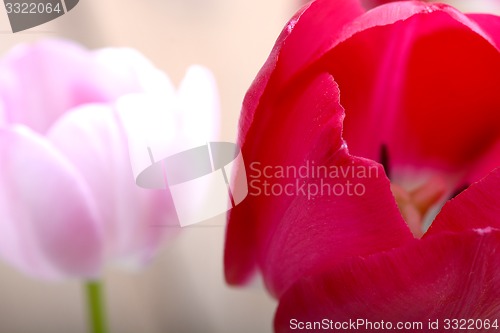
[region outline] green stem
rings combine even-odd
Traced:
[[[88,308],[89,327],[91,333],[108,333],[107,326],[104,306],[103,297],[103,287],[101,282],[97,281],[90,281],[85,284]]]

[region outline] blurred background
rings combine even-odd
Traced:
[[[299,6],[300,1],[286,0],[81,0],[77,7],[59,19],[21,33],[12,34],[4,7],[0,7],[0,55],[17,44],[47,38],[65,38],[77,41],[89,48],[112,47],[131,47],[138,50],[169,75],[174,83],[179,83],[189,65],[195,63],[204,65],[211,69],[217,78],[222,108],[221,140],[236,141],[237,123],[243,95],[267,57],[282,27]],[[105,277],[107,309],[111,332],[128,333],[236,332],[261,333],[272,332],[272,322],[276,304],[259,285],[236,289],[225,285],[222,265],[224,238],[224,216],[207,223],[182,229],[178,235],[165,243],[162,250],[153,263],[143,271],[132,273],[113,268],[107,269]],[[87,332],[86,310],[82,288],[79,281],[52,283],[32,279],[0,262],[0,333]],[[499,0],[467,1],[454,1],[454,4],[468,10],[500,11]]]
[[[89,48],[114,47],[131,47],[140,51],[158,67],[166,72],[175,84],[179,84],[189,65],[195,63],[204,65],[213,71],[218,83],[222,109],[221,140],[235,141],[237,125],[241,103],[246,90],[267,57],[279,32],[298,5],[289,0],[269,1],[212,0],[81,0],[77,6],[67,14],[51,22],[20,33],[12,34],[3,3],[0,9],[0,54],[4,54],[16,44],[47,38],[65,38],[77,41]],[[237,289],[226,286],[223,274],[224,216],[204,224],[182,229],[176,236],[165,242],[162,250],[151,265],[144,270],[131,273],[111,266],[104,277],[110,331],[119,333],[246,332],[271,332],[275,304],[261,287]],[[79,281],[56,283],[45,282],[27,277],[0,261],[0,332],[19,333],[87,332],[85,297]]]

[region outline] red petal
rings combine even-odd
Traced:
[[[452,200],[448,201],[437,216],[435,220],[424,237],[437,234],[443,232],[458,232],[475,229],[481,229],[491,227],[500,229],[500,198],[499,194],[500,184],[500,168],[497,168],[486,177],[480,181],[472,185]]]
[[[466,184],[470,184],[479,180],[491,172],[495,168],[500,166],[500,138],[498,138],[497,142],[493,145],[483,157],[470,169],[465,177],[463,182]]]
[[[500,241],[500,230],[484,230],[476,232],[472,231],[460,234],[448,234],[425,239],[400,249],[363,259],[357,259],[329,271],[302,279],[284,294],[280,301],[275,320],[275,332],[291,332],[290,320],[294,318],[300,321],[320,321],[325,318],[335,321],[363,320],[392,322],[395,330],[397,322],[407,322],[422,321],[423,329],[396,330],[404,332],[444,332],[444,318],[495,320],[500,314],[500,269],[498,263],[500,259],[500,253],[497,249]],[[440,330],[432,330],[427,326],[428,320],[440,319]],[[393,331],[388,329],[377,330],[361,327],[358,332]],[[324,330],[332,332],[353,332],[357,330],[343,329],[341,330]]]
[[[306,112],[298,122],[288,121],[288,131],[281,130],[284,136],[278,137],[276,130],[284,129],[283,120],[289,118],[287,109],[271,108],[278,93],[292,76],[299,72],[327,50],[336,33],[348,22],[363,12],[357,1],[344,0],[328,1],[323,0],[308,4],[291,19],[279,37],[271,54],[250,88],[244,100],[240,124],[239,142],[247,165],[254,161],[262,161],[262,154],[271,155],[283,151],[283,148],[290,147],[297,153],[296,146],[290,143],[291,134],[296,132],[296,124],[300,124],[302,133],[313,136],[320,135],[314,132],[322,123],[326,123],[330,114],[342,117],[338,104],[338,88],[326,79],[325,88],[333,97],[324,96],[333,100],[327,110],[322,110],[320,106],[306,106]],[[263,215],[258,211],[254,212],[254,207],[260,207],[253,203],[253,199],[248,197],[243,204],[230,212],[226,241],[225,256],[225,272],[228,283],[236,284],[245,282],[250,276],[256,265],[255,250],[256,234],[255,229],[256,217]],[[305,146],[299,154],[295,154],[294,158],[303,160],[310,148]],[[340,129],[338,125],[336,141],[340,140]],[[337,150],[340,144],[338,141],[336,148],[332,142],[332,151]],[[314,121],[314,114],[323,114],[321,117]],[[265,138],[264,142],[259,142],[260,138]],[[297,136],[298,144],[303,145]],[[277,124],[271,127],[266,124]],[[261,118],[254,122],[255,117]],[[237,170],[243,166],[236,166]]]
[[[242,148],[247,170],[251,169],[250,162],[258,162],[265,166],[271,165],[302,165],[310,153],[312,148],[323,138],[323,143],[333,156],[343,145],[340,136],[343,111],[338,102],[338,88],[329,75],[323,75],[309,85],[305,85],[295,93],[299,95],[288,100],[283,99],[273,107],[273,112],[263,113],[266,121],[254,122],[250,131],[247,136],[248,142]],[[286,196],[274,197],[254,196],[250,194],[242,203],[230,211],[226,243],[225,256],[226,278],[229,283],[242,283],[248,278],[255,261],[255,251],[260,252],[256,247],[262,241],[259,237],[279,221],[293,198]],[[304,137],[288,135],[295,130],[296,124],[300,124]],[[275,127],[271,124],[280,124]]]
[[[334,42],[339,38],[339,33],[344,26],[363,13],[363,9],[356,0],[320,0],[311,2],[302,8],[287,24],[278,38],[270,55],[251,86],[245,97],[240,124],[240,146],[243,143],[259,105],[266,102],[264,93],[272,95],[283,88],[291,78],[309,66],[329,49]]]
[[[469,167],[486,156],[498,137],[499,109],[500,66],[499,53],[483,30],[474,22],[450,7],[413,2],[396,3],[377,8],[356,19],[361,11],[356,5],[345,1],[318,0],[305,7],[286,27],[272,53],[247,94],[244,102],[240,124],[240,143],[247,168],[255,161],[264,165],[301,166],[308,160],[326,166],[344,163],[350,159],[341,148],[341,124],[342,120],[337,89],[324,72],[331,72],[342,88],[342,105],[347,106],[345,136],[353,154],[378,160],[382,144],[388,145],[391,162],[397,166],[435,167],[450,171],[462,171],[464,165]],[[303,202],[303,198],[275,197],[249,197],[229,214],[225,256],[226,279],[230,284],[244,283],[256,265],[263,270],[266,283],[273,293],[279,295],[295,279],[314,267],[339,262],[352,255],[361,255],[380,250],[380,243],[387,239],[386,250],[401,244],[411,238],[383,184],[388,185],[387,179],[375,179],[370,186],[370,204],[358,203],[355,210],[349,205],[357,200],[350,198],[334,209],[331,197],[321,197],[315,202]],[[333,230],[342,229],[350,236],[349,243],[365,237],[359,225],[350,232],[344,229],[353,226],[343,225],[349,220],[359,221],[366,229],[372,216],[383,222],[370,221],[387,232],[367,238],[366,247],[356,251],[352,247],[336,253],[327,246],[337,236]],[[375,198],[383,198],[382,214],[372,214]],[[323,238],[317,240],[311,236],[317,229]],[[294,245],[302,232],[308,238]],[[353,162],[368,165],[366,161],[351,158]],[[298,253],[310,246],[316,250]],[[336,216],[350,218],[335,220]]]
[[[243,151],[246,162],[250,184],[250,194],[244,202],[230,212],[225,258],[227,279],[231,283],[241,282],[243,265],[254,259],[263,271],[265,282],[273,294],[278,295],[305,272],[320,269],[326,265],[340,262],[351,256],[364,255],[399,246],[412,237],[398,210],[389,187],[389,182],[380,165],[371,161],[350,157],[342,144],[341,131],[343,111],[338,102],[338,89],[330,76],[325,74],[310,82],[306,81],[293,92],[269,106],[275,112],[267,114],[267,121],[254,123]],[[261,167],[270,166],[293,166],[297,169],[307,163],[324,166],[334,166],[345,169],[358,167],[375,170],[371,178],[358,180],[350,174],[345,177],[322,179],[330,189],[336,184],[359,183],[366,192],[361,196],[335,195],[331,192],[309,198],[299,192],[297,184],[304,184],[305,189],[314,184],[321,188],[320,179],[302,178],[295,184],[296,179],[267,179],[256,172],[250,162],[259,162]],[[260,181],[260,188],[265,180],[283,187],[292,182],[295,192],[291,195],[266,196],[255,191],[255,181]],[[298,123],[302,135],[289,135],[297,130]]]
[[[462,172],[470,168],[488,154],[499,137],[498,125],[500,121],[500,54],[492,42],[493,38],[490,29],[481,29],[476,23],[448,6],[413,2],[402,2],[379,7],[358,18],[351,26],[360,27],[355,35],[333,49],[318,65],[318,71],[328,70],[338,83],[342,93],[342,104],[346,109],[346,119],[344,123],[344,136],[351,152],[355,155],[379,160],[381,144],[387,146],[391,163],[396,172],[406,167],[441,169],[446,172]],[[488,25],[498,24],[499,17],[489,17]],[[500,156],[496,156],[497,166],[500,161]]]
[[[500,21],[498,17],[494,15],[488,14],[467,14],[467,17],[471,19],[478,24],[496,46],[500,51]]]
[[[364,7],[368,9],[374,8],[374,7],[378,6],[392,2],[396,1],[394,0],[360,0]]]
[[[266,228],[259,237],[260,263],[266,284],[270,290],[279,296],[303,275],[320,271],[340,263],[351,257],[364,256],[396,247],[414,239],[395,204],[388,181],[382,167],[374,162],[349,156],[342,150],[336,155],[331,157],[331,163],[343,170],[354,168],[376,171],[366,179],[361,179],[352,175],[339,179],[304,179],[306,189],[311,185],[313,194],[319,188],[325,191],[318,197],[296,196],[289,205],[280,222],[276,223],[274,231],[267,220]],[[356,186],[358,194],[348,195],[348,183]],[[344,193],[336,195],[334,191],[338,191]],[[329,193],[328,188],[333,189]]]

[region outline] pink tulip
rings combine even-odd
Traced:
[[[45,41],[30,45],[19,46],[7,55],[0,65],[0,156],[0,255],[13,265],[34,276],[47,278],[66,277],[95,278],[108,260],[135,266],[149,261],[156,251],[167,229],[158,226],[177,220],[168,191],[140,189],[136,186],[131,168],[127,144],[127,135],[114,104],[118,98],[133,93],[160,95],[170,98],[175,93],[167,77],[136,51],[125,49],[106,49],[90,52],[72,43],[60,41]]]
[[[407,319],[450,315],[481,318],[500,314],[500,303],[487,291],[498,289],[499,273],[491,262],[498,259],[494,249],[499,245],[498,170],[490,173],[500,165],[500,28],[500,18],[492,15],[465,15],[449,6],[412,1],[392,3],[366,12],[356,0],[317,0],[307,5],[291,19],[279,37],[269,58],[246,95],[241,116],[239,141],[248,171],[256,161],[262,166],[303,167],[306,163],[344,169],[350,167],[375,170],[369,178],[348,174],[340,179],[298,176],[300,185],[318,187],[325,183],[331,187],[347,181],[359,184],[366,191],[359,195],[250,195],[229,213],[225,255],[226,280],[231,284],[243,284],[259,269],[269,291],[281,301],[276,320],[277,332],[290,331],[289,319],[309,320],[327,316],[332,319],[356,318],[366,312],[367,318]],[[422,240],[418,240],[443,203],[468,187],[457,199],[446,204]],[[273,182],[283,188],[289,179],[274,177]],[[263,174],[254,174],[256,180],[267,180]],[[454,302],[450,309],[445,309],[446,301]]]

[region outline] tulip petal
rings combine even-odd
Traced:
[[[277,227],[272,234],[272,240],[263,247],[264,255],[261,259],[261,267],[269,288],[279,295],[306,272],[310,274],[340,263],[351,257],[362,256],[384,251],[404,244],[413,238],[396,205],[387,179],[381,166],[373,162],[345,155],[340,152],[334,159],[333,164],[341,170],[369,170],[367,178],[357,178],[356,174],[338,179],[328,179],[324,182],[316,180],[305,180],[305,188],[314,193],[321,193],[318,197],[297,196],[290,204]],[[352,185],[350,195],[348,183]]]
[[[460,232],[473,229],[482,229],[490,227],[500,229],[500,198],[499,194],[500,184],[500,168],[497,168],[480,181],[471,185],[459,195],[446,203],[432,224],[425,236],[435,235],[444,232]]]
[[[192,141],[190,147],[194,147],[205,144],[211,141],[216,141],[219,133],[220,109],[217,87],[215,79],[211,72],[207,69],[199,65],[195,65],[190,67],[182,81],[177,93],[178,97],[178,105],[181,119],[183,134],[183,141]]]
[[[76,106],[88,103],[111,102],[123,94],[156,89],[163,86],[168,79],[148,61],[136,52],[128,49],[107,49],[95,52],[90,52],[73,43],[64,41],[50,40],[30,45],[20,45],[5,57],[0,64],[0,97],[3,101],[8,123],[21,123],[39,132],[43,133],[66,111]]]
[[[105,105],[88,105],[73,110],[64,115],[49,131],[48,138],[66,157],[79,171],[88,184],[92,194],[98,205],[99,211],[104,221],[105,237],[108,257],[130,263],[135,266],[149,260],[159,245],[166,228],[159,226],[167,224],[169,218],[176,217],[167,191],[142,190],[135,183],[130,164],[127,145],[127,140],[116,114],[112,108]]]
[[[396,1],[394,0],[360,0],[364,7],[368,9],[374,8],[374,7],[386,4],[392,2]]]
[[[2,188],[0,192],[0,253],[8,261],[29,274],[50,278],[66,276],[75,276],[93,278],[100,272],[102,256],[101,221],[94,201],[86,184],[70,163],[44,139],[24,127],[16,127],[12,129],[0,129],[0,184]]]
[[[497,126],[500,115],[496,110],[500,107],[496,92],[500,87],[500,56],[495,46],[498,34],[494,30],[500,19],[494,16],[466,16],[449,6],[415,1],[398,2],[378,7],[357,18],[351,17],[352,22],[336,25],[338,12],[329,10],[332,2],[319,0],[305,7],[298,17],[321,11],[319,23],[309,23],[304,30],[315,32],[321,39],[330,41],[318,49],[315,35],[294,33],[292,19],[282,35],[291,30],[295,45],[300,45],[300,50],[291,49],[294,53],[283,52],[280,39],[249,92],[244,105],[241,130],[244,135],[253,117],[253,111],[257,106],[265,88],[271,94],[286,81],[291,85],[314,72],[331,72],[342,90],[342,105],[348,110],[344,126],[344,136],[352,154],[380,161],[381,149],[386,146],[395,179],[404,181],[409,167],[433,169],[451,175],[447,180],[451,191],[461,181],[457,176],[466,168],[474,168],[474,163],[489,154],[498,136]],[[280,70],[279,64],[295,57],[302,59],[303,50],[312,50],[314,56],[301,63],[302,67],[285,66]],[[330,23],[331,27],[320,32],[314,31],[317,26]],[[472,181],[477,181],[486,174],[479,174]],[[275,86],[269,76],[277,77]],[[469,110],[477,110],[472,117]],[[432,57],[428,55],[428,50],[433,50]],[[455,117],[456,113],[468,116]]]
[[[480,160],[475,163],[474,167],[470,169],[464,178],[464,184],[470,184],[475,182],[491,172],[491,171],[500,166],[500,138],[498,138],[497,142],[489,149],[487,154],[485,154]]]
[[[398,209],[389,187],[389,182],[380,165],[374,162],[349,156],[341,138],[341,129],[343,110],[339,103],[338,87],[329,75],[325,74],[305,82],[294,91],[276,100],[263,115],[267,121],[254,122],[242,151],[249,174],[250,193],[245,201],[230,212],[225,255],[226,277],[229,283],[242,283],[248,277],[250,265],[254,259],[263,272],[265,283],[272,293],[279,296],[292,283],[303,274],[346,259],[352,256],[364,255],[398,246],[413,238]],[[290,179],[270,178],[256,171],[258,165],[251,162],[258,162],[260,166],[280,166],[298,169],[302,166],[315,164],[345,170],[370,170],[374,173],[363,179],[349,173],[343,176],[318,178],[306,176]],[[265,180],[284,188],[289,184],[297,184],[292,195],[265,195],[259,192]],[[357,184],[367,192],[362,195],[335,195],[332,191],[333,187],[345,189],[348,183]],[[311,187],[319,188],[328,187],[330,191],[309,196]],[[301,135],[289,135],[299,130]]]
[[[340,148],[343,113],[338,110],[338,91],[324,82],[324,73],[329,69],[321,59],[326,59],[329,55],[328,51],[338,45],[342,45],[361,31],[407,19],[415,15],[448,8],[442,5],[429,5],[416,2],[389,9],[387,13],[373,12],[360,16],[364,12],[357,2],[319,0],[306,5],[286,26],[270,56],[246,96],[242,111],[239,142],[248,168],[253,161],[273,165],[300,165],[307,159],[328,165],[334,165],[336,161],[327,160]],[[225,254],[226,280],[233,284],[245,283],[256,265],[265,270],[268,252],[264,244],[270,243],[275,231],[291,202],[290,198],[281,198],[279,202],[270,199],[247,198],[245,203],[230,212]],[[395,243],[391,238],[386,244],[387,248],[398,246],[410,238],[398,212],[392,210],[394,199],[382,190],[379,196],[388,198],[386,210],[388,218],[384,220],[387,230],[394,229],[399,240]],[[295,273],[276,270],[276,275],[264,273],[265,281],[272,293],[279,295],[295,277]],[[328,114],[335,127],[316,121]],[[329,137],[325,146],[317,143],[314,138]],[[376,141],[376,136],[369,138],[362,136],[366,142]],[[292,147],[293,152],[280,152],[285,147]],[[378,241],[374,240],[373,250],[379,250]],[[299,265],[291,270],[299,271],[305,267]],[[366,254],[369,246],[356,254]],[[346,258],[341,254],[335,260],[341,261]],[[384,186],[375,186],[373,194]],[[337,100],[331,100],[330,94],[337,96]],[[381,233],[380,238],[385,239],[388,234]],[[351,69],[352,76],[356,76],[357,71]],[[381,146],[377,147],[377,160]],[[318,253],[318,258],[327,257]],[[313,83],[315,77],[322,77]],[[342,104],[345,98],[343,91]],[[306,83],[314,86],[309,88]]]
[[[483,31],[484,30],[494,43],[497,49],[500,50],[500,21],[496,15],[486,14],[467,14],[467,17],[471,19],[479,25]]]
[[[201,66],[196,65],[189,68],[182,82],[178,92],[172,95],[163,93],[149,94],[130,94],[119,99],[116,105],[122,123],[127,133],[132,165],[135,178],[151,165],[151,159],[158,162],[169,156],[197,147],[218,139],[220,114],[220,107],[215,79],[209,70]]]
[[[307,159],[323,165],[342,165],[342,157],[368,167],[367,161],[340,153],[343,138],[347,144],[350,154],[385,162],[395,169],[394,179],[403,178],[410,167],[449,174],[445,180],[450,193],[464,175],[491,154],[498,137],[500,72],[499,54],[487,29],[449,6],[411,1],[394,3],[376,8],[362,15],[362,9],[345,1],[318,0],[306,5],[286,26],[269,58],[247,94],[242,109],[239,140],[247,169],[255,161],[267,165],[302,165]],[[336,257],[322,239],[315,244],[313,236],[301,242],[293,235],[308,229],[301,225],[305,212],[309,213],[308,224],[330,223],[336,229],[335,211],[328,206],[330,198],[318,198],[319,208],[311,209],[316,204],[302,203],[295,208],[291,198],[249,198],[229,213],[225,256],[226,280],[233,284],[245,283],[256,266],[263,271],[266,284],[272,293],[279,296],[295,279],[313,269],[325,267],[320,262],[337,263],[351,256],[368,254],[370,245],[378,252],[380,239],[373,238],[357,253],[348,249]],[[380,215],[382,230],[396,230],[399,243],[383,232],[377,237],[388,240],[387,249],[403,244],[410,239],[399,215],[391,209],[395,199],[384,190],[384,178],[373,180],[370,201],[379,196],[386,205]],[[344,202],[337,214],[366,224],[367,211],[342,210],[350,205]],[[324,73],[331,73],[342,92],[342,105],[346,110],[346,118],[342,127],[343,112],[339,111],[338,91],[327,82]],[[318,263],[307,256],[303,243],[316,249]],[[298,249],[302,249],[305,260],[301,260]],[[322,236],[327,238],[334,233],[323,232]],[[346,16],[338,9],[345,5]],[[430,49],[436,52],[430,57],[426,52]],[[331,216],[321,215],[321,211],[329,211]],[[497,163],[497,156],[487,163]],[[322,120],[326,116],[334,125]],[[376,204],[366,206],[369,212]],[[299,244],[294,252],[292,242]],[[350,219],[339,220],[341,225]],[[472,62],[475,66],[461,66]],[[474,177],[485,176],[475,172]]]
[[[383,320],[394,325],[392,329],[377,329],[384,332],[395,330],[398,322],[422,322],[423,326],[419,328],[396,330],[406,332],[432,332],[445,330],[444,319],[477,319],[494,321],[500,314],[500,269],[497,263],[500,259],[498,248],[500,240],[500,231],[492,229],[482,229],[458,234],[445,234],[417,241],[410,245],[385,253],[377,254],[365,259],[357,259],[316,275],[307,277],[298,282],[284,294],[280,301],[275,320],[275,331],[280,333],[293,331],[290,326],[290,320],[294,318],[300,321],[320,321],[325,318],[338,322],[362,320],[374,322]],[[361,332],[377,331],[363,325],[356,330],[351,327],[340,330],[331,329],[324,331]],[[440,320],[440,329],[432,330],[428,325],[428,320]]]
[[[380,161],[381,147],[386,147],[391,165],[393,179],[404,178],[406,169],[426,168],[449,174],[456,182],[460,182],[458,175],[488,154],[499,137],[498,125],[500,121],[500,100],[497,95],[500,88],[500,54],[493,43],[494,38],[474,21],[449,6],[408,1],[389,4],[376,8],[357,19],[351,26],[357,32],[340,44],[336,45],[318,64],[315,70],[330,71],[342,91],[342,104],[346,109],[346,119],[344,123],[344,137],[352,154]]]
[[[265,143],[261,142],[257,133],[265,128],[255,128],[254,118],[259,117],[264,120],[275,119],[276,124],[280,124],[287,117],[284,109],[277,113],[272,113],[269,105],[288,79],[301,71],[304,66],[310,65],[313,59],[327,50],[330,43],[331,31],[336,31],[352,19],[362,14],[363,10],[357,1],[343,0],[339,1],[313,2],[308,4],[291,19],[279,37],[273,50],[267,61],[257,76],[245,97],[239,127],[239,144],[242,149],[242,153],[248,167],[250,162],[259,162],[262,157],[258,156],[266,150],[275,154],[277,152],[263,146],[269,147],[270,141],[267,137]],[[254,247],[257,237],[253,224],[259,223],[247,202],[252,201],[252,197],[247,197],[246,202],[232,210],[228,216],[228,226],[225,250],[225,276],[229,284],[241,284],[248,280],[256,267],[256,255],[254,251]],[[272,133],[280,129],[281,125],[277,125],[267,129],[263,134],[269,133],[274,136],[274,140],[278,140],[278,136]],[[324,90],[338,97],[337,88],[327,83]],[[332,152],[340,147],[339,139],[332,138]],[[241,165],[235,165],[236,172],[241,174],[245,167]],[[335,15],[337,19],[329,21],[317,19]],[[280,142],[272,146],[288,147],[287,142]],[[289,133],[294,133],[295,129],[288,133],[284,132],[282,141],[290,137]],[[322,111],[311,109],[311,114]],[[325,110],[325,114],[329,114],[330,110]],[[342,113],[331,111],[337,113],[340,118]],[[303,151],[305,157],[307,151]]]
[[[292,78],[309,66],[330,48],[333,42],[337,40],[337,33],[349,22],[365,12],[357,0],[344,0],[328,1],[323,0],[319,1],[313,1],[303,7],[287,24],[278,38],[274,47],[269,57],[257,76],[245,97],[240,124],[240,146],[243,142],[260,102],[265,103],[265,94],[271,94],[282,89],[288,82]]]

